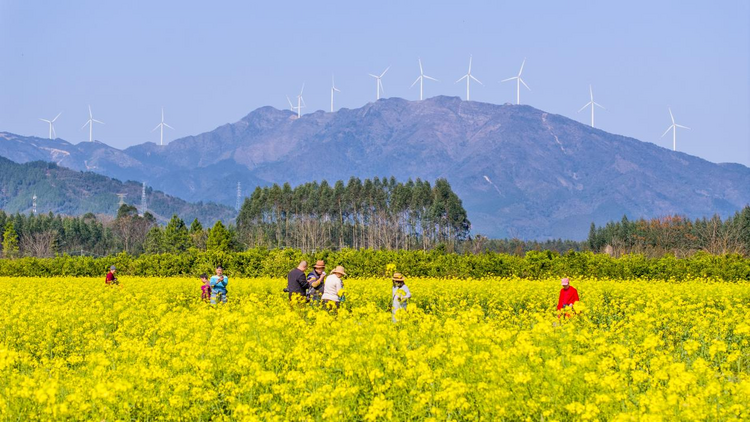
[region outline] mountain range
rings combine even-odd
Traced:
[[[97,141],[72,144],[60,139],[51,140],[0,132],[0,155],[21,163],[36,160],[50,161],[71,169],[93,172],[124,180],[146,181],[149,186],[188,201],[213,201],[230,206],[235,202],[237,182],[241,182],[246,197],[255,186],[288,182],[293,185],[315,180],[347,180],[351,177],[395,177],[399,180],[446,178],[463,201],[472,224],[472,231],[493,237],[517,237],[529,239],[584,239],[592,222],[600,224],[623,217],[658,217],[677,213],[692,218],[717,214],[727,216],[750,202],[750,168],[737,164],[718,164],[624,136],[607,133],[564,117],[523,105],[497,105],[441,96],[418,102],[389,97],[356,109],[344,109],[331,113],[319,111],[298,117],[292,111],[263,106],[238,121],[201,134],[178,139],[162,147],[150,142],[120,150]]]

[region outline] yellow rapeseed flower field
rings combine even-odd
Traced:
[[[390,312],[392,285],[389,279],[345,280],[346,300],[336,314],[309,306],[289,307],[282,279],[230,279],[227,304],[214,307],[200,300],[200,279],[120,277],[120,287],[105,287],[102,279],[0,278],[0,419],[5,420],[449,420],[750,420],[750,283],[720,283],[697,279],[678,282],[571,280],[581,295],[580,314],[560,321],[555,310],[560,280],[533,281],[516,279],[453,280],[407,279],[413,295],[408,310],[393,323]]]

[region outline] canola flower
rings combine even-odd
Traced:
[[[582,296],[574,318],[559,319],[555,309],[560,280],[489,279],[452,281],[410,278],[411,305],[395,325],[390,320],[391,283],[389,279],[347,279],[347,300],[336,315],[312,306],[290,307],[282,279],[232,279],[229,303],[213,307],[200,300],[199,279],[166,279],[121,277],[120,287],[106,287],[101,279],[29,278],[0,278],[0,405],[0,420],[437,420],[746,420],[750,418],[750,283],[721,283],[698,279],[675,282],[572,280]]]

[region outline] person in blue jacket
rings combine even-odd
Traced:
[[[211,292],[211,297],[210,302],[214,305],[219,302],[226,303],[227,301],[227,291],[228,277],[223,274],[223,269],[221,266],[217,266],[216,271],[216,275],[212,276],[210,280]]]

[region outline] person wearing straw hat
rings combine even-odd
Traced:
[[[573,307],[574,303],[579,301],[580,299],[577,291],[574,287],[570,286],[570,282],[568,278],[563,278],[561,281],[561,286],[562,286],[559,297],[557,308],[558,311],[565,310],[566,316],[571,312],[568,311],[573,311]]]
[[[324,284],[322,299],[322,303],[324,307],[332,307],[339,308],[342,294],[343,292],[343,283],[342,278],[346,276],[346,273],[344,267],[339,265],[333,270],[331,274],[326,277]],[[329,305],[330,302],[336,305]]]
[[[310,272],[307,277],[307,281],[310,287],[307,290],[307,296],[309,300],[316,304],[320,303],[323,291],[325,275],[327,275],[325,271],[325,262],[319,259],[313,267],[313,271]]]
[[[404,277],[400,272],[395,272],[392,278],[393,285],[392,294],[392,302],[393,322],[397,321],[396,315],[399,310],[406,310],[408,301],[411,297],[410,289],[406,286]]]

